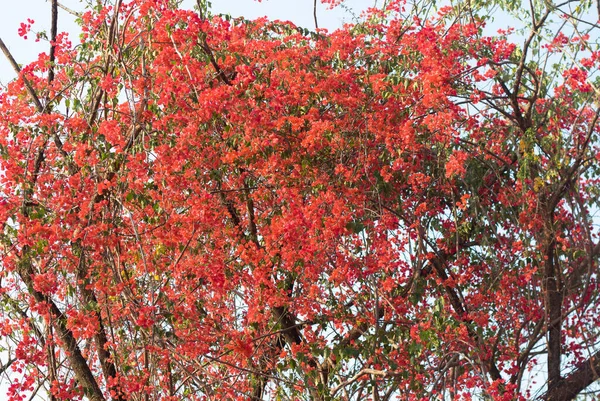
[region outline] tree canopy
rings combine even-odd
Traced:
[[[194,10],[184,10],[176,0],[117,0],[94,3],[77,15],[83,32],[78,43],[59,30],[59,2],[51,0],[52,29],[46,35],[50,51],[22,68],[0,39],[0,47],[19,76],[0,91],[0,291],[3,376],[10,377],[9,400],[22,400],[36,393],[45,400],[450,400],[572,400],[592,391],[600,373],[599,204],[600,186],[598,5],[584,1],[465,1],[438,8],[432,0],[378,2],[355,22],[335,31],[301,28],[289,22],[237,18],[212,14],[208,2],[199,1]],[[510,16],[515,27],[489,32],[492,14]],[[23,22],[19,34],[27,35],[32,22]]]

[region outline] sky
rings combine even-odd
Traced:
[[[29,18],[35,21],[32,27],[32,31],[49,31],[50,23],[50,0],[0,0],[3,7],[0,16],[0,37],[5,43],[19,64],[26,64],[34,60],[40,52],[48,52],[48,43],[41,41],[36,43],[35,34],[29,35],[26,41],[18,35],[19,26]],[[253,0],[212,0],[212,9],[214,13],[230,14],[235,17],[242,16],[249,19],[266,16],[272,19],[289,20],[300,26],[308,28],[314,28],[313,10],[313,0],[264,0],[260,2]],[[338,8],[329,10],[319,2],[318,9],[318,21],[320,26],[331,30],[342,26],[344,22],[351,22],[352,14],[348,9]],[[59,8],[59,31],[69,32],[74,44],[78,39],[79,30],[74,17],[63,10]],[[0,84],[4,85],[16,76],[8,61],[0,53]],[[363,10],[374,5],[374,0],[346,0],[346,6],[358,15]],[[84,10],[87,1],[77,0],[59,0],[60,3],[73,10],[78,11]],[[191,9],[196,0],[184,0],[182,7]]]

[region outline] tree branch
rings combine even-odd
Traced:
[[[23,75],[21,73],[21,69],[1,38],[0,39],[0,48],[7,59],[11,65],[14,71],[22,78],[27,90],[31,97],[37,109],[40,113],[44,112],[44,108],[35,91],[28,79]]]
[[[51,17],[51,29],[50,46],[49,59],[48,82],[50,84],[53,82],[55,74],[54,73],[55,56],[56,50],[56,42],[58,19],[58,4],[57,0],[52,0]]]
[[[597,373],[600,371],[600,350],[587,360],[579,365],[561,381],[552,387],[549,382],[549,390],[537,399],[548,401],[569,401],[574,399],[586,388],[600,378]]]
[[[37,303],[43,305],[47,305],[51,318],[51,322],[56,330],[61,341],[62,341],[65,352],[78,382],[82,386],[85,393],[91,401],[105,401],[105,398],[91,370],[86,361],[72,332],[67,326],[66,318],[65,316],[50,297],[38,291],[34,287],[33,277],[34,272],[31,263],[26,257],[21,262],[18,274],[26,285],[29,292]],[[26,256],[29,252],[28,247],[24,247],[23,252]]]

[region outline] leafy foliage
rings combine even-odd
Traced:
[[[328,400],[440,399],[571,400],[594,382],[600,369],[598,279],[598,144],[597,25],[589,19],[591,4],[531,1],[529,12],[514,2],[466,2],[436,11],[430,2],[409,5],[394,0],[367,12],[361,21],[332,32],[299,28],[290,23],[212,16],[208,2],[199,2],[197,11],[181,10],[170,0],[118,0],[112,5],[99,5],[81,14],[82,42],[76,46],[56,30],[56,0],[50,54],[42,54],[0,93],[0,147],[2,244],[0,333],[6,338],[10,362],[2,370],[17,372],[8,394],[15,401],[37,386],[46,390],[50,399],[131,400],[227,399]],[[496,6],[521,18],[523,45],[512,44],[510,29],[495,36],[484,36],[485,15]],[[545,385],[532,387],[526,372],[543,363]]]

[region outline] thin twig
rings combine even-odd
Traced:
[[[16,358],[10,358],[5,364],[0,367],[0,374],[4,373],[16,360]]]
[[[60,3],[57,3],[58,7],[62,9],[68,13],[77,17],[81,17],[82,15],[82,13],[75,11],[71,9]]]

